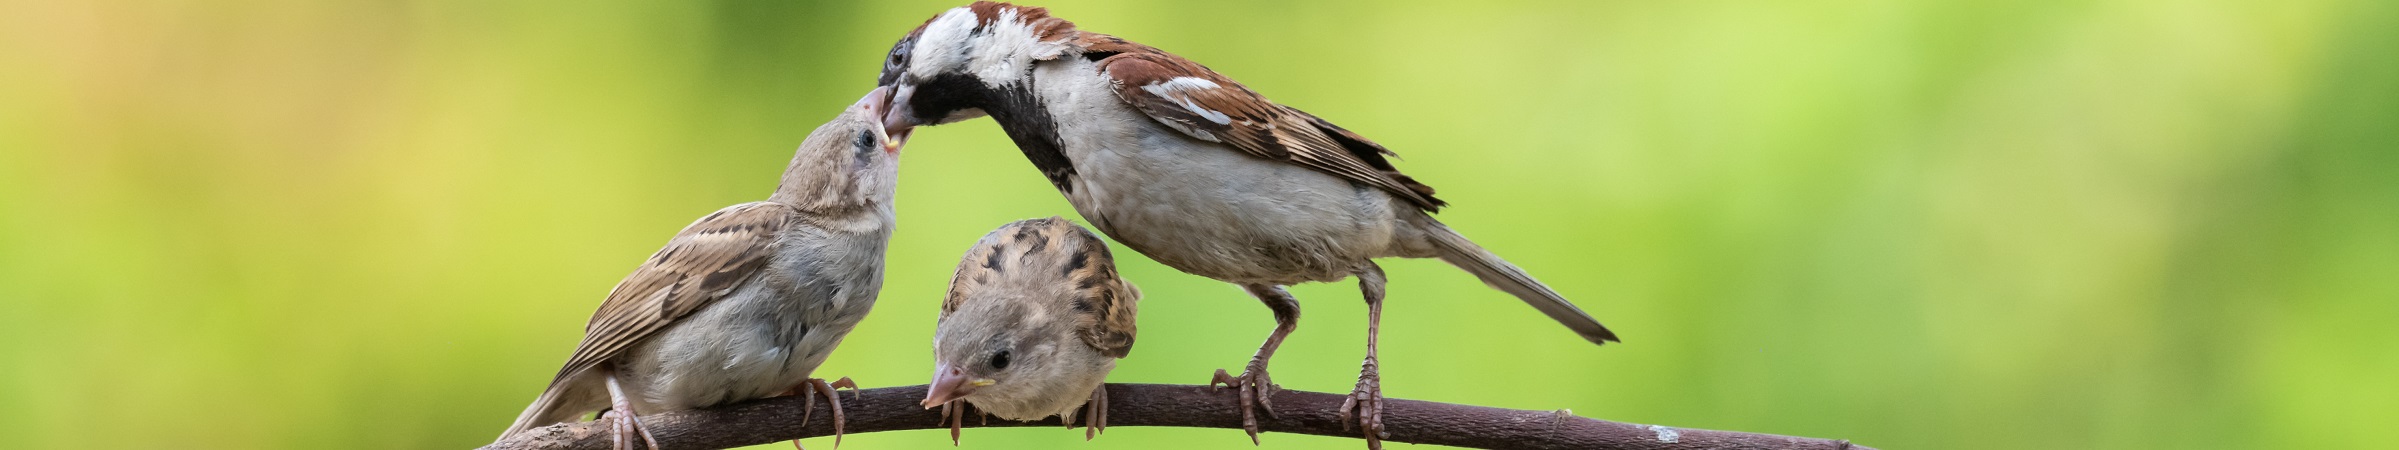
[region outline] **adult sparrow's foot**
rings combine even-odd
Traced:
[[[1361,376],[1352,392],[1340,407],[1340,413],[1337,420],[1343,423],[1345,430],[1350,428],[1353,418],[1364,433],[1364,437],[1370,449],[1381,449],[1380,441],[1388,435],[1382,423],[1383,397],[1380,388],[1380,381],[1375,359],[1370,357],[1366,360]]]
[[[1254,445],[1258,443],[1259,429],[1256,414],[1262,410],[1269,419],[1275,417],[1270,401],[1271,395],[1280,388],[1273,383],[1266,369],[1267,361],[1263,358],[1252,358],[1241,375],[1234,376],[1221,369],[1216,371],[1210,385],[1238,388],[1237,396],[1244,429],[1252,440]]]

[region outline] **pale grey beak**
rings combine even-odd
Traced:
[[[919,404],[927,409],[938,406],[968,395],[978,388],[995,384],[994,380],[983,378],[972,378],[965,375],[962,370],[940,363],[936,368],[935,377],[930,385],[928,396]]]
[[[855,106],[880,125],[875,130],[886,151],[897,153],[905,144],[908,136],[912,134],[912,126],[895,130],[888,125],[887,110],[891,104],[891,86],[875,88],[858,101]]]

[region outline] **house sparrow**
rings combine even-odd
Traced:
[[[1431,188],[1397,171],[1386,158],[1394,154],[1368,139],[1301,110],[1274,103],[1232,80],[1184,58],[1112,36],[1080,30],[1040,8],[979,1],[941,13],[902,38],[889,53],[879,84],[893,89],[885,126],[896,130],[990,116],[1089,223],[1124,245],[1178,270],[1240,285],[1267,305],[1279,323],[1239,377],[1218,372],[1217,381],[1238,387],[1246,429],[1257,438],[1253,405],[1272,414],[1267,362],[1297,321],[1299,305],[1281,286],[1357,277],[1369,308],[1368,347],[1359,380],[1341,413],[1365,429],[1370,447],[1379,447],[1381,398],[1375,348],[1385,279],[1374,257],[1439,258],[1471,273],[1490,286],[1516,296],[1595,344],[1617,340],[1613,333],[1550,288],[1429,216],[1443,204]]]
[[[815,129],[799,147],[778,188],[767,200],[726,207],[687,226],[613,289],[587,325],[586,335],[563,368],[501,438],[526,429],[570,420],[592,411],[608,409],[619,450],[637,435],[651,448],[658,448],[654,437],[642,427],[638,414],[706,407],[804,389],[832,395],[832,385],[809,376],[872,307],[881,284],[886,245],[894,224],[893,201],[898,153],[907,133],[888,134],[878,118],[889,91],[878,87],[835,119]],[[841,423],[838,399],[832,401],[836,431]]]
[[[1105,427],[1105,376],[1131,349],[1135,336],[1135,305],[1140,295],[1137,287],[1119,278],[1105,241],[1063,218],[1021,220],[998,228],[981,238],[964,257],[950,282],[934,340],[936,367],[924,407],[944,406],[955,439],[965,409],[955,404],[962,401],[982,412],[1010,420],[1031,421],[1055,415],[1071,425],[1082,408],[1087,440]]]

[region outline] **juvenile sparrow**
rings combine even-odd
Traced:
[[[619,450],[637,435],[654,450],[658,443],[641,424],[638,414],[706,407],[804,389],[832,396],[832,385],[809,376],[874,304],[882,279],[886,244],[895,222],[892,205],[898,153],[907,133],[887,134],[878,117],[889,90],[878,87],[837,117],[814,130],[798,148],[776,191],[766,200],[726,207],[687,226],[613,289],[588,324],[584,338],[550,384],[501,437],[607,408]],[[838,400],[833,401],[836,430],[841,422]]]
[[[1010,420],[1031,421],[1055,415],[1071,425],[1082,408],[1087,440],[1105,427],[1106,392],[1102,386],[1116,359],[1126,357],[1134,342],[1137,288],[1119,278],[1104,240],[1063,218],[1019,220],[984,235],[965,255],[952,278],[934,338],[936,367],[924,407],[943,406],[955,440],[965,409],[955,404],[962,401],[982,412]]]
[[[1364,428],[1370,447],[1379,447],[1381,399],[1375,350],[1385,279],[1374,257],[1439,258],[1522,300],[1595,344],[1617,340],[1613,333],[1550,288],[1429,216],[1443,204],[1429,187],[1399,172],[1386,158],[1394,153],[1355,133],[1297,109],[1275,103],[1227,77],[1176,55],[1104,34],[1083,31],[1040,8],[981,1],[936,15],[899,41],[889,53],[879,84],[894,89],[885,120],[891,130],[990,116],[1090,224],[1134,250],[1184,272],[1238,284],[1269,307],[1279,324],[1238,377],[1218,372],[1217,381],[1237,386],[1247,429],[1256,440],[1254,406],[1272,414],[1267,362],[1299,318],[1299,305],[1281,286],[1358,277],[1369,311],[1367,350],[1359,380],[1341,412]]]

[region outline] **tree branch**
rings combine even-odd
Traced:
[[[1738,432],[1677,428],[1604,421],[1574,416],[1566,411],[1528,411],[1388,398],[1383,420],[1393,442],[1499,449],[1871,449],[1841,441]],[[802,398],[790,395],[705,409],[646,415],[642,419],[664,448],[677,449],[726,448],[831,435],[829,415],[821,401],[806,424],[799,424],[803,406]],[[1165,426],[1240,429],[1234,390],[1185,385],[1109,384],[1109,426]],[[937,410],[927,410],[917,405],[926,390],[924,385],[872,389],[843,394],[848,434],[944,428]],[[1360,438],[1335,418],[1344,395],[1284,390],[1272,396],[1277,418],[1259,417],[1261,431]],[[486,450],[549,449],[599,450],[612,448],[607,426],[596,421],[535,428],[482,448]],[[1056,417],[1034,423],[968,418],[967,427],[1063,426]],[[1237,433],[1227,438],[1228,444],[1241,439]]]

